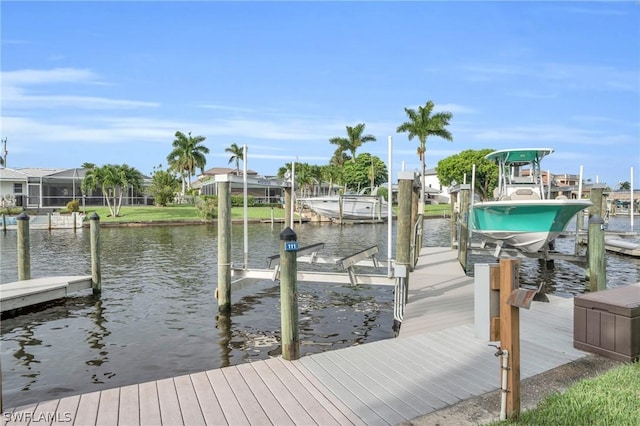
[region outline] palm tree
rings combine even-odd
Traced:
[[[235,161],[236,169],[236,175],[239,175],[239,161],[244,161],[244,152],[243,147],[239,146],[235,143],[231,143],[233,144],[224,151],[233,155],[229,158],[228,165]]]
[[[171,169],[180,174],[182,182],[182,193],[186,193],[186,188],[190,188],[190,179],[195,173],[198,167],[202,174],[206,163],[206,159],[205,155],[209,153],[209,148],[200,144],[207,138],[203,136],[191,136],[191,132],[186,135],[179,131],[176,131],[174,140],[172,144],[173,149],[167,157],[168,164]]]
[[[452,116],[451,112],[439,112],[432,115],[434,104],[430,99],[424,107],[419,106],[417,111],[409,108],[404,108],[409,120],[403,123],[397,128],[397,132],[408,132],[408,139],[411,140],[416,136],[420,142],[417,153],[421,162],[422,170],[421,182],[422,190],[420,196],[421,211],[424,211],[424,193],[426,165],[425,166],[426,141],[429,136],[437,136],[452,142],[453,140],[451,133],[446,129]]]
[[[373,135],[362,135],[365,127],[365,123],[360,123],[354,127],[346,126],[347,134],[347,138],[341,137],[335,137],[330,139],[330,143],[339,146],[333,157],[338,157],[338,153],[342,153],[348,150],[351,154],[351,158],[352,162],[355,162],[356,150],[364,143],[377,140]]]
[[[80,167],[83,169],[91,169],[96,168],[96,164],[89,162],[83,162]]]
[[[142,186],[142,174],[136,169],[125,164],[119,165],[108,164],[101,167],[95,167],[87,171],[81,185],[82,192],[86,193],[91,189],[100,188],[105,198],[112,217],[119,216],[123,197],[128,188],[132,188],[138,191]]]

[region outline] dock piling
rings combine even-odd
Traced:
[[[218,182],[218,286],[216,292],[216,296],[218,303],[218,310],[220,313],[227,314],[231,311],[231,209],[230,182]]]
[[[470,184],[460,185],[459,216],[458,246],[458,259],[465,272],[467,271],[468,241],[469,241],[468,223],[469,207],[469,200]]]
[[[100,253],[100,217],[95,211],[90,217],[90,240],[91,260],[92,282],[93,295],[97,295],[101,293],[101,276]]]
[[[281,304],[281,335],[282,355],[284,360],[295,360],[299,358],[299,339],[298,316],[297,273],[297,254],[298,248],[297,235],[290,227],[286,227],[280,234],[280,239],[282,243],[280,249],[280,282]]]
[[[588,275],[590,291],[594,292],[606,289],[606,261],[604,235],[604,220],[597,214],[591,217],[588,222]]]
[[[406,268],[407,273],[404,281],[404,290],[405,298],[404,303],[406,303],[408,297],[409,275],[411,268],[411,255],[412,225],[411,220],[413,193],[413,186],[415,177],[413,172],[400,172],[398,179],[398,213],[397,226],[396,249],[396,265]]]
[[[30,218],[24,211],[21,214],[17,216],[17,237],[18,259],[18,277],[19,281],[31,279],[30,266],[30,243],[29,224]]]

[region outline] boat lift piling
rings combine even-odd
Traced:
[[[467,263],[469,240],[468,219],[470,198],[469,199],[470,185],[468,184],[462,184],[459,188],[460,199],[459,202],[460,207],[458,215],[458,223],[459,229],[457,230],[458,240],[458,259],[465,272],[467,271]]]
[[[411,217],[413,193],[413,188],[415,180],[415,174],[412,172],[404,172],[399,172],[398,179],[398,212],[397,227],[396,250],[396,268],[404,268],[407,272],[411,270],[412,261],[411,256],[412,226]],[[409,274],[405,272],[406,277],[396,280],[396,292],[405,294],[404,300],[405,304],[408,296],[409,280]],[[394,318],[394,332],[396,321],[401,322],[403,318]]]
[[[280,248],[280,288],[281,310],[281,337],[282,355],[283,359],[291,361],[299,358],[298,296],[297,291],[297,252],[298,248],[297,235],[290,227],[286,227],[280,234],[281,245]]]
[[[215,293],[215,296],[218,302],[218,309],[219,313],[227,315],[231,309],[231,212],[230,189],[230,181],[217,182],[218,188],[218,286]]]
[[[99,295],[101,292],[101,276],[100,253],[100,217],[95,211],[90,217],[90,240],[91,260],[92,282],[93,295]]]

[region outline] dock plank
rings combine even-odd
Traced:
[[[100,392],[99,404],[96,422],[96,426],[118,426],[118,419],[120,395],[120,388],[114,388],[112,389],[108,389]]]
[[[156,381],[152,382],[147,382],[139,385],[140,417],[140,423],[143,425],[156,426],[160,426],[162,425],[157,387]]]
[[[223,412],[219,402],[212,387],[208,377],[205,372],[191,374],[191,378],[198,401],[202,411],[203,416],[207,425],[218,425],[228,423]]]
[[[93,393],[81,394],[74,422],[75,424],[84,425],[93,425],[96,423],[100,398],[100,392],[91,392]]]
[[[218,369],[205,372],[219,402],[225,418],[228,424],[241,426],[242,425],[249,425],[250,423],[237,399],[233,390],[229,385],[222,371],[224,369]]]
[[[301,360],[304,366],[308,369],[316,376],[340,399],[359,417],[368,425],[375,425],[390,424],[386,419],[386,415],[392,416],[396,413],[390,413],[387,408],[380,409],[380,404],[367,403],[375,398],[369,393],[367,396],[368,390],[348,376],[339,373],[331,363],[321,360],[316,356],[302,358]]]
[[[333,425],[338,426],[339,424],[333,416],[324,408],[323,404],[318,401],[312,392],[303,385],[298,379],[282,362],[289,362],[273,358],[266,361],[266,365],[270,367],[273,372],[286,386],[289,391],[293,394],[300,404],[314,420],[317,423],[321,425]]]
[[[225,377],[230,387],[248,419],[249,423],[253,425],[270,425],[271,423],[265,411],[258,401],[256,397],[241,374],[238,367],[230,366],[222,370]]]
[[[140,418],[140,411],[139,409],[140,405],[138,385],[130,385],[120,388],[120,397],[118,413],[119,422],[117,423],[121,426],[137,426],[141,425]]]
[[[263,380],[258,374],[250,362],[249,364],[238,365],[238,369],[244,379],[273,425],[296,425],[294,423],[280,403],[271,392]]]
[[[185,424],[182,417],[175,384],[174,379],[170,378],[156,381],[157,385],[157,390],[161,421],[163,425],[172,425]]]
[[[327,400],[327,409],[335,413],[334,417],[339,420],[343,415],[346,421],[339,421],[343,424],[352,424],[356,426],[365,426],[365,423],[341,400],[332,392],[314,375],[298,360],[290,362],[286,363],[290,368],[294,368],[308,381],[309,385],[318,390]]]
[[[80,395],[73,395],[75,396],[66,397],[59,400],[57,405],[56,418],[51,424],[53,426],[69,425],[73,419],[77,418],[77,412],[79,405],[80,399]]]
[[[191,379],[189,375],[185,375],[174,378],[174,382],[178,399],[180,410],[184,423],[189,425],[198,426],[206,424]]]
[[[305,409],[294,396],[268,366],[265,362],[260,362],[258,363],[252,363],[252,365],[256,371],[263,379],[265,383],[275,397],[280,403],[295,424],[317,424],[311,417]]]

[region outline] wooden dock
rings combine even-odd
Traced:
[[[9,311],[48,302],[66,297],[69,293],[92,288],[92,276],[60,276],[58,277],[49,277],[18,281],[0,285],[0,313],[4,314]]]
[[[98,425],[249,425],[257,424],[290,425],[394,425],[499,388],[499,362],[488,342],[475,338],[473,328],[473,279],[465,275],[457,261],[456,252],[447,248],[424,248],[417,267],[410,277],[409,301],[398,338],[305,356],[295,361],[285,361],[281,357],[150,382],[62,398],[12,410],[11,414],[3,416],[4,425],[25,420],[26,413],[33,418],[49,418],[53,424]],[[533,303],[531,310],[521,310],[521,379],[530,377],[587,355],[573,348],[573,300],[550,296],[551,303]]]

